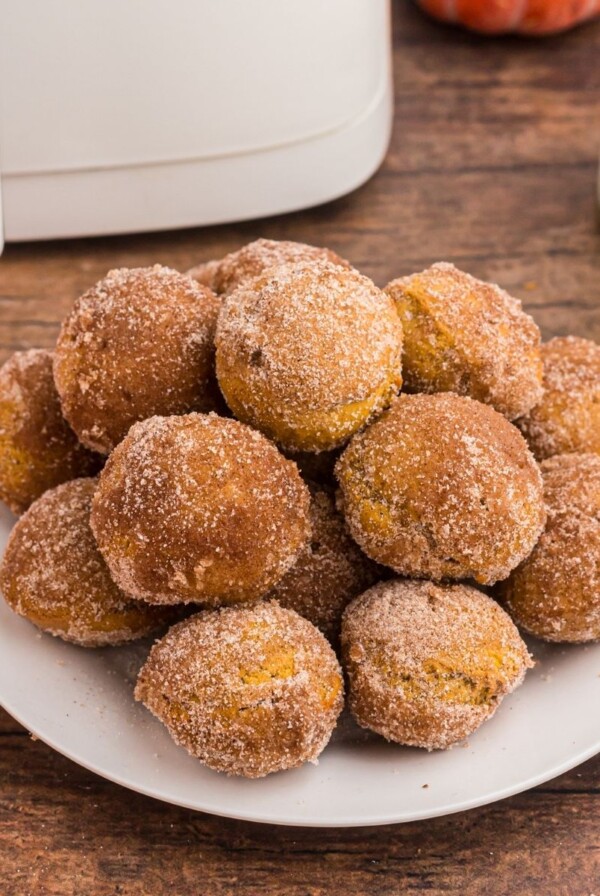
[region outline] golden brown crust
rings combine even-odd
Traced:
[[[293,566],[269,594],[283,606],[294,610],[309,620],[331,640],[335,642],[338,638],[343,610],[351,600],[380,578],[380,568],[364,554],[350,537],[343,518],[336,509],[333,495],[320,488],[311,487],[310,519],[312,531],[311,538]]]
[[[533,665],[526,648],[510,618],[493,600],[474,588],[462,584],[438,585],[426,581],[392,580],[375,586],[350,604],[344,614],[342,630],[343,661],[349,682],[349,705],[359,724],[399,743],[430,749],[447,749],[470,735],[487,719],[493,715],[504,696],[520,684],[527,669]]]
[[[324,637],[307,620],[273,602],[264,602],[252,607],[232,607],[216,611],[205,611],[173,627],[164,638],[154,646],[140,674],[134,695],[166,725],[173,739],[210,768],[230,774],[254,778],[315,761],[330,739],[343,703],[343,681],[337,658]]]
[[[112,453],[101,476],[92,511],[91,524],[102,553],[116,582],[128,593],[153,603],[199,602],[214,605],[259,599],[276,583],[296,560],[310,533],[308,518],[309,494],[294,465],[280,454],[275,446],[257,432],[236,421],[213,415],[192,414],[178,417],[155,417],[135,425]]]
[[[83,478],[67,482],[47,492],[35,501],[13,529],[0,567],[0,582],[6,601],[14,611],[45,631],[82,646],[95,647],[125,643],[149,634],[174,619],[172,609],[158,608],[132,600],[115,585],[98,550],[89,525],[90,508],[96,485],[96,479]]]
[[[63,417],[52,374],[52,354],[47,350],[33,349],[15,353],[0,369],[0,497],[15,513],[20,514],[46,490],[76,477],[96,473],[102,460],[83,447]]]
[[[401,574],[417,578],[473,579],[487,585],[506,577],[530,552],[542,530],[545,519],[540,472],[519,431],[491,407],[451,393],[432,395],[400,395],[385,415],[352,440],[335,467],[343,495],[343,509],[352,535],[368,555]]]
[[[272,268],[302,262],[310,263],[324,261],[346,268],[350,268],[350,264],[330,249],[312,246],[298,242],[258,239],[229,254],[219,261],[213,279],[215,293],[229,295],[239,287]]]
[[[261,430],[289,450],[302,451],[333,450],[387,406],[401,384],[401,326],[392,301],[369,280],[356,272],[321,261],[273,269],[247,286],[241,286],[223,302],[217,329],[217,373],[221,389],[234,415]]]
[[[63,324],[56,348],[54,375],[65,416],[83,443],[106,455],[124,437],[132,424],[156,414],[177,414],[215,409],[214,337],[219,301],[213,293],[190,278],[171,269],[157,265],[149,268],[113,270],[79,299]]]
[[[578,643],[600,640],[600,457],[595,454],[568,454],[555,456],[541,463],[548,519],[545,530],[530,556],[498,588],[498,594],[518,625],[528,632],[547,641],[567,643]]]
[[[385,290],[394,299],[404,327],[403,372],[407,391],[432,393],[449,391],[468,396],[490,405],[512,421],[528,411],[541,399],[542,365],[540,351],[540,332],[533,319],[522,310],[521,303],[496,285],[478,280],[447,263],[438,263],[420,273],[392,281]]]
[[[573,452],[592,452],[600,455],[600,345],[585,339],[569,336],[552,339],[541,347],[544,370],[544,392],[542,398],[530,412],[516,421],[537,459],[541,461],[554,455]]]

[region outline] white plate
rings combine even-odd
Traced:
[[[75,762],[125,787],[171,803],[206,812],[252,821],[311,826],[357,826],[409,821],[447,814],[492,802],[544,782],[600,752],[600,645],[562,648],[531,643],[538,664],[528,675],[522,688],[505,700],[496,715],[463,746],[449,751],[432,753],[395,746],[360,731],[345,717],[318,764],[252,781],[229,778],[207,770],[174,744],[164,729],[131,695],[136,674],[149,645],[86,651],[40,633],[30,624],[12,613],[0,598],[0,704],[32,733]],[[0,510],[0,550],[4,546],[14,518],[5,510]]]

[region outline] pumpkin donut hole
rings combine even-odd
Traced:
[[[266,434],[289,452],[321,452],[338,448],[389,404],[401,385],[401,361],[402,329],[392,301],[362,274],[322,261],[275,268],[243,286],[224,299],[217,327],[217,374],[222,393],[235,416]]]
[[[16,612],[44,631],[81,646],[94,647],[122,644],[150,634],[177,618],[172,609],[154,607],[134,600],[119,589],[110,576],[109,571],[96,545],[89,522],[92,499],[97,483],[95,479],[83,478],[68,482],[46,492],[32,504],[13,529],[0,567],[0,583],[7,603]]]
[[[199,603],[212,606],[256,600],[264,596],[295,562],[310,535],[308,491],[294,463],[285,459],[274,445],[256,431],[236,421],[214,415],[191,414],[179,416],[155,417],[134,425],[109,458],[100,478],[92,509],[91,524],[100,549],[116,582],[129,594],[152,603]]]
[[[122,440],[133,423],[158,414],[166,415],[217,409],[219,397],[214,374],[214,337],[219,301],[211,291],[190,278],[166,267],[157,265],[147,268],[113,270],[79,299],[62,326],[55,353],[54,374],[64,414],[82,442],[97,451],[107,454]]]
[[[39,348],[13,354],[0,369],[0,497],[16,515],[22,513],[47,490],[73,478],[94,474],[101,467],[101,458],[82,446],[63,416],[53,378],[51,352]]]
[[[547,513],[546,527],[532,552],[508,578],[497,586],[497,595],[520,628],[543,640],[561,643],[582,643],[600,640],[600,457],[595,454],[568,454],[555,456],[541,464]]]
[[[538,403],[526,414],[516,421],[536,458],[540,461],[557,454],[576,452],[591,452],[600,454],[600,346],[590,340],[570,336],[554,338],[542,346],[544,377],[543,381],[544,391]]]
[[[491,584],[506,577],[530,553],[543,528],[545,518],[540,471],[518,430],[491,407],[452,393],[400,395],[386,413],[363,432],[354,437],[336,465],[344,514],[353,537],[369,557],[408,577],[435,579],[472,579],[482,584]]]
[[[447,263],[438,263],[420,273],[392,281],[385,289],[395,302],[404,329],[403,365],[404,387],[409,392],[456,392],[490,405],[511,420],[529,411],[542,397],[542,364],[540,352],[540,332],[533,319],[522,310],[521,303],[496,285],[478,280]]]
[[[507,613],[492,599],[475,588],[462,584],[447,584],[395,579],[375,586],[349,604],[344,613],[342,628],[342,654],[349,685],[349,706],[358,724],[398,743],[429,749],[446,749],[463,740],[494,714],[505,695],[520,685],[527,669],[533,665],[526,647]]]
[[[215,265],[213,281],[215,293],[229,295],[242,285],[247,284],[270,269],[291,264],[325,261],[347,269],[351,267],[348,262],[329,249],[291,241],[277,241],[265,239],[258,239],[227,255],[218,262],[208,262]]]
[[[324,260],[348,269],[351,265],[331,250],[291,241],[276,241],[261,238],[248,244],[218,260],[210,260],[190,268],[186,273],[199,283],[208,287],[218,295],[228,295],[241,285],[250,281],[271,268],[294,263]]]
[[[166,726],[175,741],[212,770],[254,779],[316,760],[328,742],[343,704],[343,680],[337,657],[322,634],[304,618],[271,600],[249,607],[232,607],[200,613],[173,627],[153,648],[139,675],[135,695]]]
[[[308,619],[334,643],[338,640],[343,610],[349,602],[381,577],[381,569],[363,553],[350,536],[343,518],[336,508],[333,495],[326,490],[315,486],[310,486],[311,496],[310,512],[311,536],[294,565],[271,591],[269,596]]]

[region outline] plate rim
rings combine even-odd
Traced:
[[[431,810],[401,812],[379,816],[368,815],[359,819],[335,818],[322,819],[308,818],[302,820],[283,814],[277,818],[246,812],[236,813],[220,810],[210,805],[204,806],[173,798],[166,793],[134,784],[122,776],[101,770],[72,751],[31,727],[6,699],[0,699],[0,706],[32,735],[56,752],[88,771],[112,783],[141,795],[170,805],[219,817],[259,824],[270,824],[291,827],[314,828],[345,828],[374,827],[423,821],[433,818],[444,817],[495,803],[530,790],[556,778],[600,754],[600,739],[593,745],[582,750],[563,762],[517,783],[494,792],[456,802]]]

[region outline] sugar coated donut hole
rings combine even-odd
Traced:
[[[571,336],[554,338],[541,346],[544,369],[543,394],[540,400],[528,413],[516,421],[536,457],[539,461],[557,454],[576,452],[591,452],[600,454],[600,346],[589,340]]]
[[[99,547],[116,582],[128,593],[152,603],[194,602],[210,605],[255,600],[267,593],[294,563],[310,534],[308,515],[310,495],[294,463],[285,459],[274,445],[256,431],[236,421],[214,415],[193,414],[180,416],[156,417],[134,425],[106,462],[94,500],[91,522]]]
[[[504,578],[530,553],[542,530],[545,518],[540,471],[518,430],[493,408],[449,392],[432,395],[400,395],[386,414],[351,441],[335,466],[341,488],[344,512],[352,536],[369,556],[405,576],[436,579],[472,579],[486,585]]]
[[[401,325],[392,300],[359,273],[321,261],[273,269],[238,289],[223,301],[217,329],[217,374],[222,393],[235,416],[260,430],[288,450],[317,452],[336,448],[388,405],[401,385]]]
[[[0,498],[15,513],[20,514],[45,491],[65,481],[97,472],[101,459],[82,446],[62,415],[59,398],[54,383],[52,371],[52,353],[41,348],[14,353],[0,369]]]
[[[169,268],[156,265],[146,268],[113,270],[79,299],[63,324],[57,344],[54,365],[54,376],[65,416],[83,443],[97,451],[107,454],[126,434],[132,424],[156,414],[166,415],[215,410],[218,390],[214,378],[214,337],[219,301],[211,291],[190,278]]]
[[[311,486],[310,520],[312,531],[310,540],[302,551],[296,562],[269,594],[282,605],[294,610],[309,620],[334,642],[338,639],[343,611],[348,602],[380,578],[380,567],[368,558],[350,537],[343,518],[336,508],[333,495],[323,488]]]
[[[95,647],[120,644],[140,638],[151,633],[174,619],[172,608],[155,607],[133,600],[121,591],[113,581],[96,545],[89,523],[91,504],[96,485],[96,479],[80,478],[63,484],[46,492],[34,502],[13,528],[0,568],[0,583],[7,603],[14,611],[45,631],[82,646]]]
[[[471,734],[496,711],[502,699],[522,682],[526,670],[533,665],[526,648],[508,614],[493,600],[475,588],[462,584],[437,585],[427,581],[392,580],[378,584],[354,600],[345,610],[342,627],[342,657],[348,678],[349,706],[358,723],[392,741],[429,750],[449,748]]]
[[[548,518],[544,532],[530,555],[506,580],[497,586],[499,597],[519,627],[542,639],[553,642],[576,643],[600,640],[600,457],[595,454],[567,454],[552,457],[541,464]]]
[[[330,249],[289,241],[277,241],[265,239],[258,239],[227,255],[216,264],[212,288],[219,294],[229,295],[242,284],[247,284],[256,277],[275,267],[305,262],[309,264],[314,262],[325,261],[346,268],[350,268],[350,264]]]
[[[403,373],[406,391],[431,393],[450,391],[469,396],[492,406],[511,420],[527,412],[542,398],[542,365],[540,353],[540,332],[533,319],[522,310],[521,303],[496,285],[479,280],[447,263],[438,263],[420,273],[392,281],[385,290],[394,300],[404,328]]]
[[[232,607],[200,613],[173,627],[153,648],[139,675],[135,696],[167,726],[173,739],[213,770],[254,778],[316,761],[330,738],[343,704],[343,680],[337,658],[323,635],[304,618],[270,600],[250,607]]]

